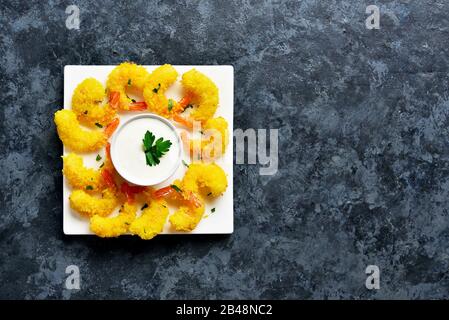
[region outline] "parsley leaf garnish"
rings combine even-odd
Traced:
[[[215,212],[215,208],[212,208],[211,211],[213,214]]]
[[[99,161],[103,158],[98,154],[97,154],[96,159],[96,161]]]
[[[146,160],[146,164],[150,166],[154,166],[160,163],[160,159],[165,153],[169,151],[170,147],[172,144],[170,140],[165,140],[161,137],[155,141],[155,137],[153,133],[147,130],[144,137],[143,141],[144,149]]]
[[[172,186],[171,184],[171,188],[172,188],[179,193],[182,193],[182,190],[177,186],[173,184]]]
[[[87,185],[89,186],[86,186],[86,190],[93,190],[94,189],[91,185]]]
[[[146,203],[142,206],[141,210],[143,210],[147,208],[148,208],[148,204]]]
[[[131,79],[128,79],[128,84],[127,82],[128,86],[131,86]]]
[[[168,110],[170,113],[171,109],[172,111],[173,105],[174,104],[172,99],[168,99]]]
[[[159,83],[157,88],[153,88],[153,90],[151,90],[155,93],[158,93],[159,88],[160,90],[161,84]]]
[[[183,159],[182,161],[183,165],[188,168],[189,168],[189,166]]]
[[[95,125],[99,128],[103,128],[103,126],[99,123],[95,123]]]

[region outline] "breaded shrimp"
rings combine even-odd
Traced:
[[[87,78],[77,86],[72,97],[72,108],[81,124],[93,127],[99,124],[105,126],[111,122],[116,116],[118,103],[113,103],[112,99],[103,106],[103,102],[106,97],[105,89],[99,81],[93,78]]]
[[[82,189],[89,193],[93,193],[100,192],[106,188],[116,188],[115,182],[113,174],[115,170],[110,157],[110,144],[107,142],[104,162],[98,170],[85,167],[83,162],[84,162],[82,157],[74,153],[70,153],[63,157],[63,173],[72,187],[76,189]]]
[[[75,153],[70,153],[63,157],[63,172],[71,186],[76,189],[82,189],[87,191],[88,193],[102,191],[105,186],[100,171],[90,168],[86,168],[83,163],[83,158]]]
[[[204,196],[216,197],[225,192],[227,188],[227,180],[226,175],[222,168],[214,163],[191,163],[182,181],[174,181],[173,185],[157,190],[154,194],[154,198],[169,197],[175,197],[183,203],[177,211],[168,218],[175,230],[180,231],[190,231],[195,228],[203,216],[205,209]]]
[[[79,213],[84,216],[89,217],[96,215],[102,216],[106,216],[110,215],[119,203],[119,199],[116,194],[114,190],[109,189],[105,189],[102,193],[102,198],[97,197],[89,194],[83,190],[74,190],[69,197],[70,206]]]
[[[202,73],[194,69],[193,69],[183,74],[181,83],[191,103],[198,106],[191,112],[190,117],[195,120],[203,122],[213,117],[218,106],[219,100],[219,90],[212,80]]]
[[[127,111],[138,111],[146,109],[146,105],[141,102],[134,103],[127,95],[126,91],[131,88],[140,92],[141,92],[148,81],[150,75],[144,67],[130,62],[124,62],[112,70],[108,77],[106,85],[107,89],[110,94],[117,93],[119,94],[119,109]]]
[[[169,218],[169,220],[174,229],[178,231],[184,231],[189,232],[196,228],[196,227],[202,218],[205,210],[205,206],[203,205],[197,208],[188,206],[180,206],[178,210],[173,213]]]
[[[190,154],[193,159],[196,159],[195,155],[201,154],[200,158],[204,161],[207,160],[215,160],[224,154],[229,141],[228,124],[225,119],[221,117],[208,119],[201,128],[202,135],[200,139],[191,140],[188,136],[187,132],[183,131],[181,133],[181,137],[187,150],[190,150]]]
[[[74,112],[72,110],[64,109],[56,112],[54,119],[57,129],[59,137],[64,145],[76,152],[89,152],[97,150],[101,148],[106,144],[107,140],[119,124],[118,118],[114,119],[106,128],[104,131],[92,130],[86,130],[81,127]]]
[[[148,82],[145,86],[143,93],[144,99],[150,111],[165,117],[169,117],[174,114],[182,111],[181,105],[172,99],[168,99],[165,95],[166,90],[175,82],[178,76],[178,73],[172,65],[166,64],[155,69],[151,74]]]
[[[210,194],[210,196],[215,197],[219,196],[226,191],[227,187],[227,180],[226,175],[224,171],[221,167],[214,163],[191,163],[189,167],[185,174],[184,178],[182,180],[181,188],[184,190],[188,190],[193,192],[193,193],[197,194],[201,191],[206,194]]]
[[[74,112],[70,110],[64,109],[56,112],[54,120],[57,126],[58,134],[64,145],[65,145],[77,152],[86,152],[98,150],[106,144],[106,136],[100,131],[88,131],[81,128]]]
[[[117,237],[124,234],[128,232],[130,226],[134,220],[136,216],[137,207],[134,205],[126,202],[120,210],[118,216],[110,218],[97,215],[92,216],[90,220],[90,229],[97,235],[101,237]]]
[[[205,204],[202,197],[186,189],[181,189],[182,181],[179,180],[175,180],[172,185],[157,190],[154,194],[154,198],[158,199],[164,197],[168,197],[168,198],[176,201],[176,204],[180,205],[179,209],[174,214],[169,217],[169,220],[176,231],[190,231],[195,228],[203,216],[205,209]]]
[[[169,212],[167,207],[167,203],[162,199],[152,199],[149,206],[143,210],[141,216],[133,221],[130,227],[130,232],[137,235],[141,238],[145,240],[149,240],[153,238],[158,234],[161,233],[166,222]]]

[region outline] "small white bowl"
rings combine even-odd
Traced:
[[[127,120],[118,127],[112,138],[111,145],[111,159],[117,172],[126,180],[133,184],[141,186],[151,186],[159,184],[170,178],[176,171],[181,163],[182,145],[180,137],[177,131],[170,121],[164,118],[154,114],[139,114]],[[143,140],[146,130],[151,131],[155,136],[155,140],[161,137],[171,140],[172,144],[169,150],[160,160],[160,164],[155,166],[151,166],[146,165],[145,154],[143,150]]]

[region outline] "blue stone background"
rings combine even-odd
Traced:
[[[449,150],[448,139],[449,109],[448,70],[449,4],[443,1],[424,0],[356,1],[101,1],[13,1],[0,2],[0,298],[37,299],[125,298],[152,299],[195,298],[249,298],[360,299],[449,298]],[[235,67],[235,128],[279,128],[279,172],[272,176],[259,176],[259,165],[235,165],[235,233],[230,236],[162,236],[148,242],[129,237],[107,240],[91,237],[64,236],[62,230],[62,146],[56,134],[52,115],[63,103],[63,66],[70,64],[118,64],[126,59],[142,64],[229,64]],[[64,290],[65,268],[71,264],[79,265],[81,273],[81,290]],[[365,267],[371,263],[381,268],[381,289],[370,291],[365,288]],[[367,30],[365,9],[368,4],[378,4],[381,11],[381,30]],[[67,30],[65,8],[72,3],[80,6],[81,30]]]

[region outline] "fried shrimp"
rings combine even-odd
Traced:
[[[198,106],[191,112],[190,117],[195,120],[203,122],[213,117],[218,106],[219,100],[219,91],[217,87],[210,78],[195,69],[193,69],[183,74],[181,82],[190,103]]]
[[[96,170],[92,168],[88,168],[84,166],[84,162],[82,157],[74,153],[70,153],[63,157],[63,173],[67,179],[69,184],[75,189],[79,189],[84,190],[89,193],[101,192],[106,188],[110,188],[115,189],[116,187],[113,175],[114,169],[110,156],[110,144],[107,143],[105,152],[106,156],[99,170]]]
[[[190,151],[192,158],[196,159],[195,155],[201,155],[200,159],[207,160],[213,160],[218,158],[225,153],[226,148],[229,142],[228,124],[223,117],[218,117],[216,118],[208,119],[201,128],[202,135],[200,139],[190,139],[185,131],[181,132],[181,137],[185,145],[185,148]]]
[[[224,171],[221,167],[214,163],[191,163],[182,181],[182,188],[188,190],[197,194],[201,191],[205,194],[210,194],[210,196],[215,197],[219,196],[226,191],[227,187],[227,180],[226,175]]]
[[[197,208],[193,208],[188,206],[181,206],[174,214],[170,216],[169,220],[174,229],[178,231],[183,231],[187,232],[191,231],[196,228],[196,227],[202,218],[205,210],[205,206],[203,205]]]
[[[177,180],[170,186],[157,190],[154,194],[154,198],[169,197],[173,197],[180,201],[182,204],[176,212],[168,218],[175,230],[180,231],[191,231],[197,226],[203,215],[205,210],[205,203],[204,199],[206,196],[213,197],[217,197],[226,191],[227,185],[227,180],[226,175],[222,168],[213,163],[191,163],[182,181]]]
[[[90,194],[83,190],[74,190],[69,197],[70,206],[75,210],[82,215],[87,217],[91,217],[97,215],[104,217],[110,215],[119,203],[119,199],[116,194],[114,190],[109,189],[105,189],[102,193],[102,197],[100,198]]]
[[[101,148],[106,144],[107,140],[118,126],[119,122],[118,118],[116,118],[109,124],[107,126],[104,131],[94,130],[86,130],[81,127],[78,121],[75,113],[72,110],[64,109],[56,112],[54,118],[55,124],[56,124],[59,137],[64,145],[76,152],[89,152],[97,150]]]
[[[150,205],[142,210],[141,216],[133,221],[130,227],[130,232],[137,235],[141,238],[145,240],[149,240],[153,238],[158,234],[161,233],[166,222],[169,212],[167,205],[164,199],[151,199]]]
[[[111,122],[116,115],[118,103],[118,99],[114,100],[114,96],[111,95],[110,101],[103,105],[106,95],[105,89],[99,81],[93,78],[87,78],[77,86],[72,97],[72,108],[81,124],[82,124],[92,127],[99,124],[105,126]]]
[[[73,188],[86,190],[88,192],[95,192],[102,191],[105,185],[102,178],[101,171],[90,168],[86,168],[83,163],[83,158],[78,155],[73,153],[69,153],[68,155],[62,157],[63,159],[63,172],[69,183]]]
[[[81,128],[74,112],[70,110],[65,109],[56,112],[54,118],[57,128],[58,134],[64,145],[65,145],[77,152],[87,152],[100,149],[106,142],[106,138],[102,131],[89,131]]]
[[[197,195],[190,191],[185,189],[182,189],[178,186],[182,186],[182,181],[178,180],[175,180],[172,185],[158,190],[154,194],[155,198],[167,197],[176,201],[177,204],[180,205],[177,211],[169,217],[169,220],[174,229],[178,231],[192,231],[200,221],[205,211],[205,203],[201,196]]]
[[[127,233],[135,218],[137,209],[135,205],[126,202],[122,207],[119,212],[118,216],[110,218],[99,215],[95,215],[91,217],[90,222],[90,229],[97,235],[101,237],[117,237],[126,233]]]
[[[181,205],[178,210],[173,213],[169,218],[169,220],[173,228],[177,231],[183,231],[187,232],[191,231],[195,229],[202,218],[205,211],[205,205],[201,199],[201,206],[197,207],[189,205]]]
[[[166,64],[155,69],[151,74],[148,82],[145,86],[143,93],[144,99],[150,111],[165,117],[169,117],[174,114],[182,111],[182,105],[172,99],[168,99],[165,95],[166,90],[175,82],[178,76],[178,73],[172,65]]]
[[[141,92],[148,81],[150,75],[144,67],[130,62],[124,62],[112,70],[108,77],[106,85],[107,89],[110,94],[117,93],[119,94],[119,109],[127,111],[140,111],[146,109],[146,104],[142,102],[133,102],[133,100],[127,96],[127,90],[132,89]]]

